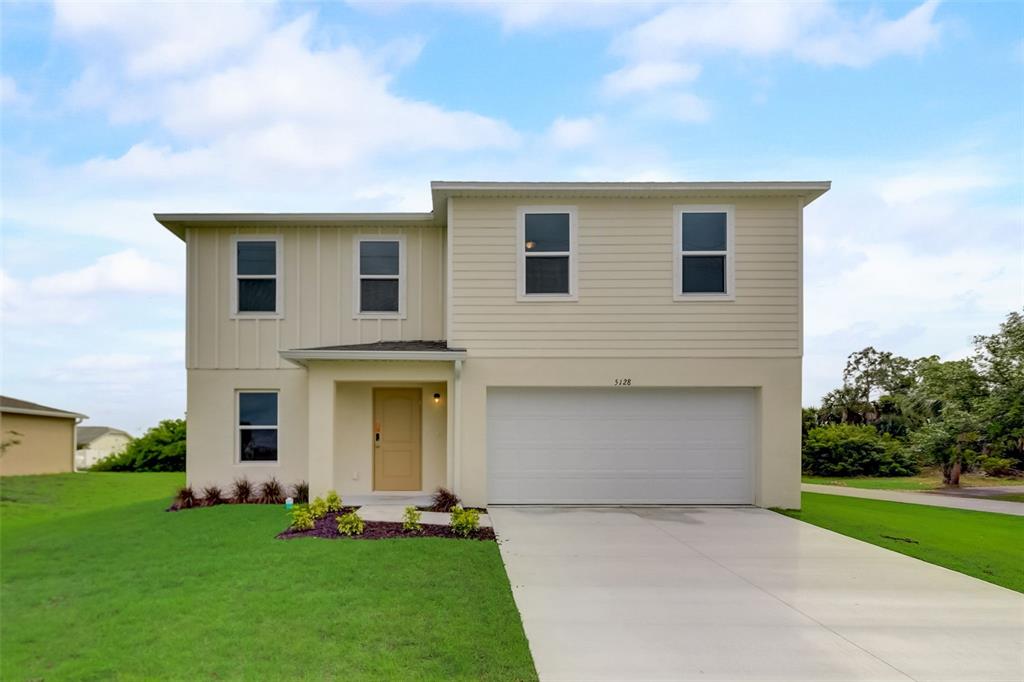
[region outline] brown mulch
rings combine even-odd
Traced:
[[[366,521],[363,534],[351,536],[342,535],[337,531],[337,514],[331,513],[323,518],[317,520],[314,529],[304,531],[286,530],[277,535],[278,539],[290,539],[302,537],[315,537],[331,539],[373,540],[399,538],[422,537],[438,537],[454,539],[487,540],[495,540],[493,528],[480,528],[466,538],[453,532],[449,525],[423,524],[419,532],[405,531],[400,522]]]

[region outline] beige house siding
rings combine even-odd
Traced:
[[[801,204],[797,198],[738,198],[726,196],[703,196],[699,198],[552,200],[549,205],[575,205],[578,210],[578,301],[524,302],[516,301],[518,245],[516,241],[517,207],[544,205],[538,200],[457,198],[450,202],[452,300],[450,344],[469,349],[475,357],[530,356],[563,357],[793,357],[801,354],[800,237]],[[735,204],[735,301],[674,301],[673,206],[684,204]]]
[[[71,472],[73,470],[74,446],[76,420],[72,417],[68,418],[8,413],[0,413],[0,432],[5,440],[11,436],[10,432],[17,432],[19,443],[9,447],[0,458],[0,476]]]
[[[287,369],[293,366],[279,357],[277,350],[389,340],[436,339],[444,338],[444,258],[443,229],[439,227],[398,227],[364,228],[303,226],[274,228],[191,228],[186,231],[188,284],[187,309],[187,368],[192,369]],[[406,317],[402,319],[353,319],[353,235],[404,236],[406,272]],[[282,235],[282,270],[277,283],[283,287],[283,316],[279,319],[255,319],[233,318],[231,309],[233,237]]]

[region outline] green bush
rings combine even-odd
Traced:
[[[355,511],[337,517],[337,525],[339,533],[349,536],[363,534],[365,527],[365,523]]]
[[[918,468],[912,455],[904,449],[901,443],[887,434],[879,434],[875,428],[865,425],[831,424],[809,429],[803,445],[803,469],[807,474],[827,476],[902,476],[915,474]]]
[[[480,517],[479,511],[475,509],[465,509],[461,505],[451,508],[450,524],[453,531],[458,534],[467,537],[472,533],[478,530]]]
[[[290,513],[291,517],[291,528],[298,531],[311,530],[315,527],[315,520],[307,506],[295,506]]]
[[[309,505],[309,511],[314,519],[319,519],[325,517],[328,512],[328,506],[324,499],[320,497],[316,497]]]
[[[1017,473],[1015,470],[1016,464],[1016,460],[1002,457],[990,457],[982,458],[980,464],[985,473],[991,476],[1011,476]]]
[[[328,512],[340,512],[343,507],[342,499],[335,490],[328,491],[325,501]]]
[[[186,439],[186,422],[182,419],[163,420],[156,426],[150,429],[142,436],[132,440],[124,451],[101,460],[91,467],[91,471],[147,471],[156,472],[185,471]]]
[[[418,532],[422,529],[421,523],[422,513],[414,506],[407,506],[404,511],[403,518],[403,529],[407,531]]]

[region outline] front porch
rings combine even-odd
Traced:
[[[337,490],[347,502],[363,504],[423,504],[438,487],[456,487],[454,447],[449,434],[455,433],[457,378],[465,352],[449,348],[442,342],[391,342],[284,351],[281,356],[306,368],[308,392],[308,474],[311,495],[322,495],[331,489]]]

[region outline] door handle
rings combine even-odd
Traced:
[[[380,447],[381,436],[380,432],[376,432],[375,435],[375,447],[378,448]]]

